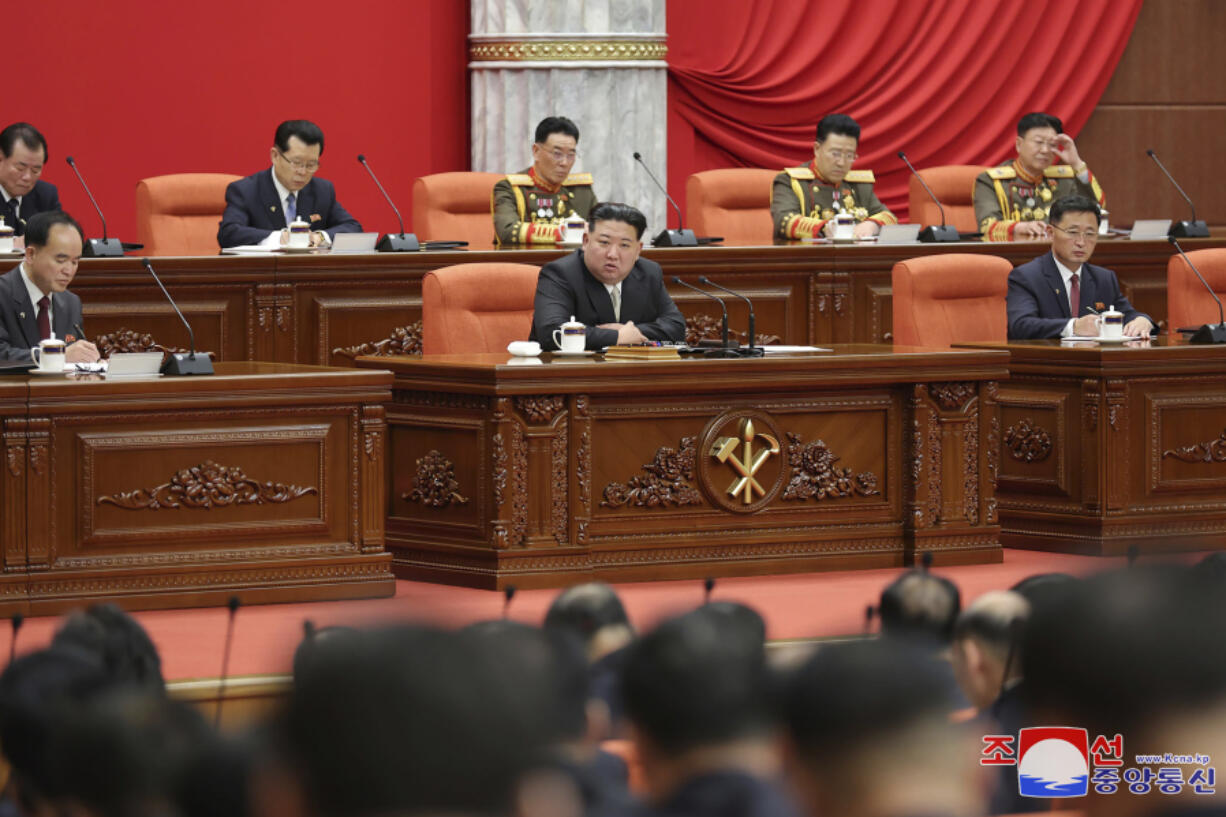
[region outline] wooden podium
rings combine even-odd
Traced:
[[[993,483],[997,430],[991,422],[998,379],[1006,376],[1007,354],[997,351],[895,349],[869,345],[846,345],[829,352],[732,360],[614,361],[593,357],[509,359],[507,355],[358,358],[358,366],[394,370],[394,397],[388,412],[390,460],[387,537],[396,576],[488,588],[557,586],[594,578],[628,581],[900,566],[931,550],[938,565],[1001,560]]]
[[[39,377],[28,375],[0,377],[0,414],[4,453],[0,482],[0,555],[0,616],[17,612],[54,613],[87,601],[116,600],[129,609],[223,604],[234,594],[247,603],[387,596],[395,591],[384,543],[384,404],[390,396],[388,373],[279,364],[222,362],[213,377],[102,379],[100,375]]]
[[[1144,552],[1226,548],[1226,348],[1188,344],[1164,336],[1156,340],[1109,346],[1093,342],[1065,343],[1053,340],[974,345],[1010,351],[1010,379],[1001,385],[998,399],[1001,428],[997,493],[1005,546],[1097,555],[1123,555],[1134,545]]]

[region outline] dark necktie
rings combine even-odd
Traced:
[[[1075,273],[1071,277],[1069,290],[1070,310],[1072,318],[1075,319],[1079,317],[1080,305],[1080,296],[1079,275]]]
[[[24,235],[24,225],[19,216],[19,201],[17,197],[11,197],[8,202],[8,211],[5,215],[7,224],[13,228],[16,236],[20,236]]]
[[[48,296],[44,295],[38,302],[39,311],[37,320],[40,336],[44,340],[50,338],[51,332],[50,300]]]
[[[297,218],[296,201],[296,197],[294,193],[289,193],[287,197],[286,208],[286,215],[289,222],[293,223]]]

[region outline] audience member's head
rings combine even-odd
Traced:
[[[624,647],[634,639],[634,632],[622,602],[613,587],[601,582],[592,582],[572,586],[563,591],[555,598],[545,616],[544,627],[548,630],[559,630],[571,633],[585,645],[589,661],[595,661],[607,654]]]
[[[351,627],[335,625],[317,628],[309,620],[304,623],[304,636],[295,650],[292,662],[292,672],[295,678],[303,672],[307,664],[312,661],[324,646],[336,639],[344,639],[354,637],[358,631]]]
[[[1017,582],[1010,589],[1023,597],[1028,603],[1031,610],[1044,605],[1071,592],[1076,592],[1080,579],[1069,574],[1058,572],[1051,572],[1032,575]]]
[[[1000,694],[1007,682],[1020,678],[1022,673],[1020,644],[1022,628],[1030,611],[1029,604],[1021,594],[1013,591],[989,591],[978,598],[958,616],[954,628],[951,655],[955,676],[964,693],[974,706],[981,710],[987,709]]]
[[[935,648],[948,645],[961,604],[959,589],[950,580],[921,569],[906,571],[882,591],[879,604],[881,634],[886,637],[913,640]]]
[[[823,646],[789,679],[783,707],[792,746],[788,766],[798,795],[810,814],[850,817],[914,814],[979,815],[985,806],[976,780],[975,739],[949,722],[950,698],[947,680],[928,652],[908,643],[889,638]]]
[[[746,643],[757,649],[764,649],[766,641],[766,626],[761,614],[754,609],[742,603],[731,601],[715,601],[705,604],[702,608],[703,614],[715,617],[722,622],[721,626],[725,626],[741,633]]]
[[[738,618],[704,607],[664,622],[629,647],[623,672],[623,692],[626,714],[642,758],[647,784],[654,798],[666,797],[690,776],[703,771],[702,763],[718,756],[729,765],[760,768],[776,761],[771,746],[769,752],[762,751],[762,742],[774,730],[769,674],[760,638]]]
[[[113,604],[97,604],[71,613],[54,636],[52,646],[71,646],[97,655],[105,671],[115,681],[157,691],[165,689],[158,650],[140,623]]]
[[[498,814],[509,811],[521,774],[539,760],[548,732],[536,703],[542,696],[524,672],[499,664],[505,653],[488,649],[488,639],[427,629],[400,627],[359,633],[320,644],[312,659],[303,665],[278,728],[279,744],[293,786],[269,801],[302,803],[302,812],[313,817],[358,817],[392,814]]]

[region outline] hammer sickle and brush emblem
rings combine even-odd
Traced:
[[[734,498],[741,497],[742,502],[747,505],[752,504],[758,497],[765,496],[766,491],[754,476],[769,458],[779,454],[780,448],[779,443],[773,436],[756,432],[752,418],[743,418],[739,425],[739,437],[723,437],[716,440],[711,449],[710,455],[722,463],[728,463],[739,476],[732,482],[727,490],[728,494]],[[754,443],[756,438],[760,438],[767,443],[767,447],[754,454]],[[738,443],[743,447],[740,458],[735,452]]]

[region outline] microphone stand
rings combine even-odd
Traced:
[[[765,351],[760,347],[755,345],[755,316],[752,303],[746,296],[720,285],[710,280],[705,276],[700,276],[698,281],[708,286],[713,287],[745,301],[748,307],[748,345],[737,350],[740,357],[761,357],[765,355]]]
[[[722,299],[684,281],[678,275],[672,278],[674,283],[690,289],[716,301],[720,304],[723,313],[722,322],[722,346],[718,348],[711,348],[704,351],[704,357],[713,358],[736,358],[741,356],[735,342],[729,340],[729,329],[726,305]]]
[[[633,153],[633,157],[643,168],[649,177],[666,198],[678,215],[679,226],[677,230],[664,230],[653,239],[653,247],[698,246],[698,241],[693,231],[684,229],[682,216],[680,208],[669,194],[667,190],[653,174],[642,159],[641,154],[637,151]]]
[[[918,240],[923,243],[954,242],[959,241],[960,237],[956,227],[946,224],[945,212],[940,202],[924,179],[913,166],[903,151],[898,151],[897,156],[902,160],[913,175],[919,182],[932,200],[936,204],[941,215],[941,222],[939,226],[931,225],[923,229],[918,236]]]

